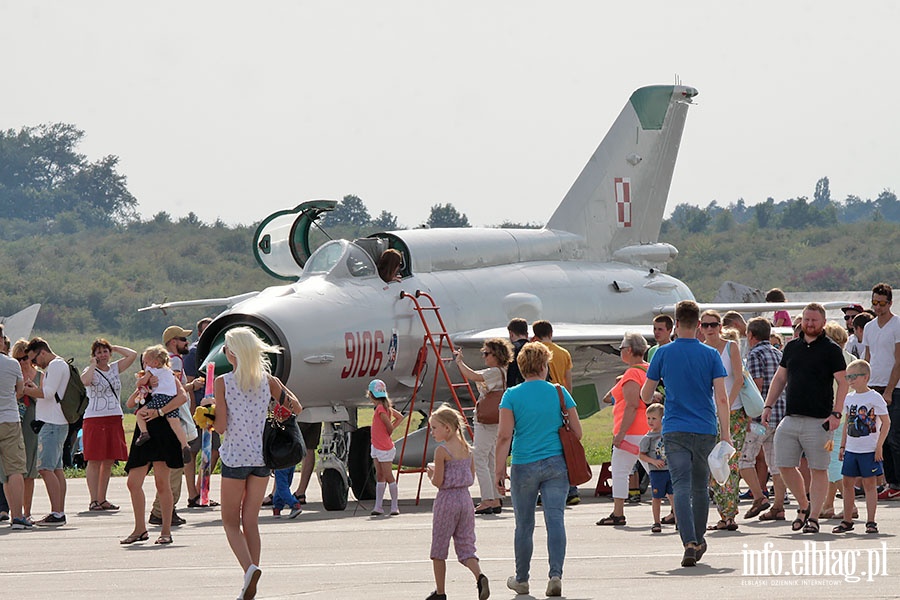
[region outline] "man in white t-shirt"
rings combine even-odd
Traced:
[[[26,457],[17,399],[21,397],[24,391],[24,381],[19,362],[5,354],[0,354],[0,467],[0,483],[3,487],[12,519],[11,528],[17,530],[31,528],[31,523],[23,517],[24,483],[23,475],[26,471]],[[0,344],[2,344],[3,327],[0,323]]]
[[[863,332],[863,343],[866,347],[865,358],[871,366],[870,388],[882,394],[888,409],[891,420],[890,431],[884,446],[884,464],[885,478],[890,486],[878,495],[880,500],[900,499],[900,319],[892,313],[892,289],[887,283],[880,283],[872,288],[872,305],[876,318],[865,325]]]
[[[65,360],[53,353],[47,342],[37,336],[31,340],[26,348],[29,360],[45,372],[39,388],[32,382],[25,383],[25,394],[36,399],[35,410],[35,422],[41,425],[38,434],[38,471],[45,485],[50,501],[52,512],[34,524],[38,526],[57,527],[66,524],[65,508],[66,482],[63,466],[63,450],[69,431],[69,424],[56,397],[63,397],[69,381],[69,367]]]

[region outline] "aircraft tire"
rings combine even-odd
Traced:
[[[371,427],[362,427],[352,432],[348,457],[348,472],[352,489],[355,497],[359,500],[371,500],[375,498],[376,478],[373,461],[370,454],[371,434]]]
[[[322,473],[320,482],[324,509],[330,511],[341,511],[346,509],[348,498],[348,488],[339,472],[334,469],[327,469]]]

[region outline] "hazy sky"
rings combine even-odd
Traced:
[[[87,133],[80,150],[92,160],[114,153],[144,216],[164,210],[179,218],[193,210],[202,220],[250,223],[309,199],[360,195],[374,216],[387,209],[409,227],[425,221],[433,204],[451,202],[475,225],[496,225],[505,219],[545,223],[635,88],[679,79],[701,91],[689,114],[668,205],[749,202],[812,195],[817,179],[828,175],[834,200],[853,194],[872,199],[885,187],[900,191],[900,74],[900,6],[897,2],[778,1],[736,2],[606,1],[551,2],[377,1],[156,2],[0,0],[3,98],[0,119],[2,130],[57,121],[74,123]]]

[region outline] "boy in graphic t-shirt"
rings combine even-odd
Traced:
[[[844,520],[833,529],[833,533],[846,533],[854,528],[852,517],[854,510],[854,482],[856,477],[860,477],[865,491],[867,514],[866,533],[878,534],[875,516],[877,501],[876,477],[883,473],[883,443],[890,429],[890,419],[884,397],[876,391],[869,388],[870,364],[864,360],[855,360],[847,366],[846,376],[853,393],[847,395],[845,403],[845,419],[840,448],[839,459],[843,462],[842,473],[844,512]]]

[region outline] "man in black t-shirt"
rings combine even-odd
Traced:
[[[525,381],[519,369],[517,362],[517,358],[521,349],[528,340],[528,325],[526,320],[521,318],[514,318],[509,322],[507,327],[510,341],[512,343],[514,350],[513,360],[509,365],[507,369],[507,389]]]
[[[792,524],[792,530],[816,534],[819,529],[818,519],[828,487],[827,471],[831,452],[826,446],[838,428],[848,387],[845,377],[846,365],[841,348],[824,334],[825,310],[820,304],[812,303],[805,307],[801,320],[802,333],[786,345],[780,365],[770,385],[762,415],[762,423],[767,426],[771,410],[783,390],[786,397],[786,415],[777,428],[774,439],[776,466],[800,506],[797,517]],[[806,456],[811,474],[810,497],[808,501],[803,480],[798,468],[801,454]],[[837,384],[836,398],[833,389],[834,380]]]

